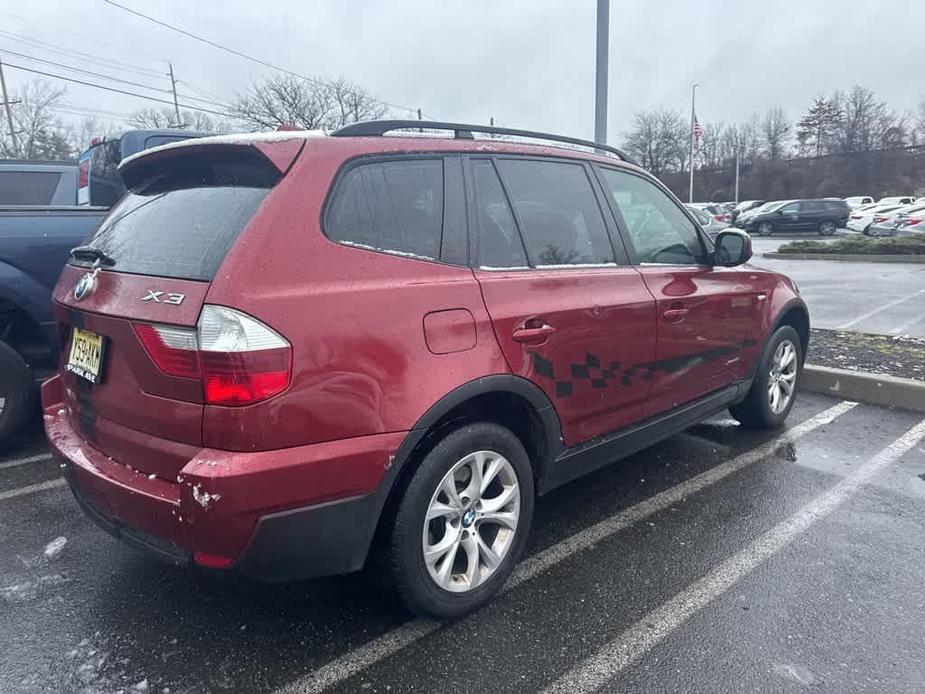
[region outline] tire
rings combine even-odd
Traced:
[[[8,447],[16,441],[32,411],[35,397],[35,385],[32,371],[19,354],[5,342],[0,341],[0,404],[0,451]]]
[[[825,236],[829,236],[834,235],[837,229],[837,225],[833,221],[829,220],[824,220],[819,224],[818,231],[820,235]]]
[[[872,225],[865,230],[865,234],[873,238],[881,238],[881,233]]]
[[[730,414],[743,425],[750,428],[771,429],[781,426],[788,416],[796,397],[803,364],[802,344],[796,330],[790,326],[781,326],[772,336],[762,356],[752,385],[746,397],[742,402],[730,407]],[[785,382],[789,383],[790,390],[785,403],[781,404],[773,401],[772,378],[777,379],[777,383]],[[787,351],[787,343],[792,351],[792,370],[788,368],[780,369],[776,359],[779,354]],[[786,389],[786,385],[778,385],[780,398]],[[792,378],[785,378],[786,374],[792,374]],[[783,377],[776,377],[779,372]]]
[[[757,232],[760,236],[764,237],[768,237],[773,233],[774,229],[773,225],[769,222],[762,222],[757,225]]]
[[[393,582],[404,605],[416,614],[442,619],[459,617],[484,605],[501,589],[523,552],[531,524],[534,501],[533,473],[527,453],[518,438],[506,428],[485,422],[465,425],[451,432],[438,442],[425,457],[411,479],[399,505],[391,534],[389,555]],[[496,476],[478,499],[471,484],[474,465],[488,473],[498,460]],[[487,520],[491,510],[499,517],[513,518],[514,529]],[[430,554],[437,559],[428,563],[425,559],[425,543],[433,547],[447,546]],[[459,503],[455,503],[444,490],[451,483]],[[478,539],[492,551],[493,560],[479,548]],[[506,501],[497,509],[490,503]],[[432,509],[435,515],[427,522],[427,515]]]

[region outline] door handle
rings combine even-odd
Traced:
[[[556,332],[555,328],[546,324],[527,327],[526,325],[522,327],[515,329],[512,335],[513,340],[522,343],[537,344],[545,341],[551,335]]]
[[[674,309],[668,309],[663,312],[663,318],[670,322],[677,323],[681,322],[691,312],[686,308],[676,308]]]

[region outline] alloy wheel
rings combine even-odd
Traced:
[[[513,545],[520,515],[521,491],[514,467],[505,457],[496,452],[483,450],[466,455],[446,473],[432,496],[426,513],[422,536],[424,559],[430,577],[440,588],[452,592],[468,592],[482,584],[494,574]]]
[[[768,389],[769,406],[773,414],[779,414],[787,408],[794,393],[797,375],[797,351],[795,345],[789,340],[784,340],[779,344],[774,353],[769,374]]]

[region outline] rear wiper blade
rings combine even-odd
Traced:
[[[70,250],[70,256],[78,260],[95,263],[101,266],[113,266],[117,262],[100,249],[89,246],[78,246]]]

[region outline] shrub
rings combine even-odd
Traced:
[[[782,245],[777,251],[781,253],[845,254],[872,255],[925,255],[925,237],[894,237],[878,239],[855,237],[840,239],[831,242],[813,241],[797,241]]]

